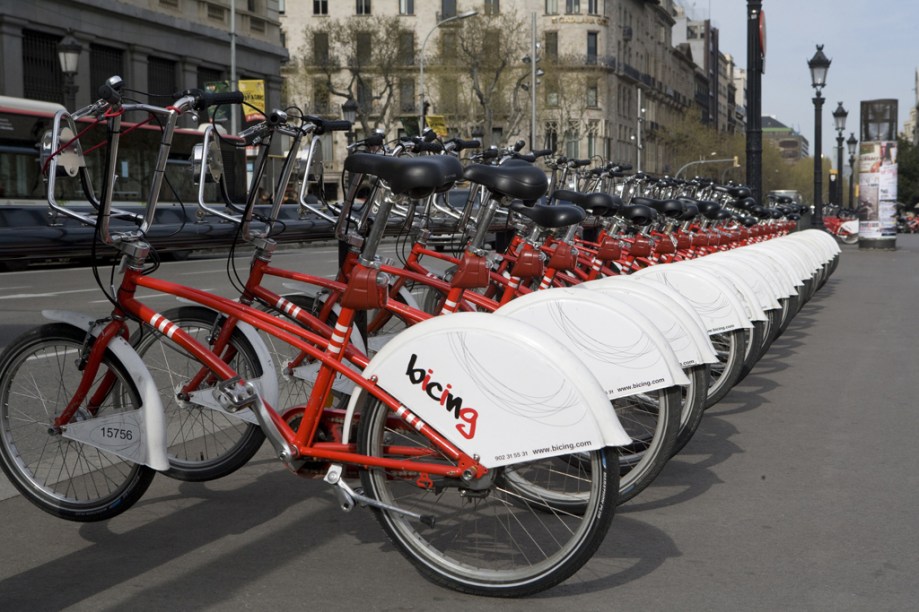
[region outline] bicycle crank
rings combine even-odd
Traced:
[[[396,513],[408,518],[415,519],[432,528],[435,523],[435,517],[431,515],[423,515],[406,510],[393,505],[387,504],[363,495],[360,491],[356,491],[347,484],[342,477],[343,466],[335,464],[330,467],[324,479],[328,484],[333,485],[336,495],[339,499],[341,509],[346,512],[350,512],[357,502],[365,506],[369,506]]]

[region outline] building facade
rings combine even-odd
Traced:
[[[655,173],[673,172],[664,138],[668,127],[692,117],[703,108],[702,118],[717,125],[718,100],[723,98],[725,130],[735,97],[731,77],[718,78],[729,67],[719,64],[716,40],[712,57],[701,62],[714,73],[698,67],[699,60],[687,44],[674,44],[680,7],[670,0],[355,0],[343,1],[318,0],[283,4],[280,19],[291,58],[286,75],[287,102],[321,114],[341,117],[341,106],[351,97],[359,107],[357,130],[382,129],[391,137],[411,132],[421,113],[442,117],[449,133],[466,138],[480,135],[487,144],[506,145],[522,138],[534,149],[548,148],[572,158],[601,157]],[[497,32],[482,41],[481,55],[489,55],[510,47],[508,38],[521,39],[515,55],[508,54],[500,86],[505,92],[492,98],[490,116],[463,101],[473,98],[470,67],[463,62],[458,37],[462,30],[458,21],[440,25],[440,21],[474,10],[483,18],[510,14],[521,27]],[[356,28],[351,50],[334,54],[336,34],[346,22]],[[400,57],[384,59],[374,30],[382,23],[393,24],[386,38]],[[530,65],[533,43],[537,43],[538,77],[535,109],[531,102]],[[391,62],[385,71],[370,71],[368,60]],[[705,107],[699,106],[699,91],[705,91]],[[463,21],[469,24],[479,16]]]
[[[809,155],[809,143],[807,139],[795,130],[771,116],[764,116],[761,121],[762,133],[765,142],[769,142],[780,150],[782,159],[790,164]]]
[[[231,68],[235,58],[237,80],[260,79],[265,81],[266,105],[279,106],[281,96],[281,66],[289,57],[281,39],[278,0],[33,0],[29,2],[4,2],[0,20],[0,94],[64,103],[64,78],[57,54],[57,46],[66,35],[72,36],[82,47],[74,79],[76,107],[84,106],[95,100],[98,88],[112,75],[121,76],[132,98],[165,106],[174,92],[231,79]]]

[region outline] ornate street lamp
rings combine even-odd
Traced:
[[[70,32],[57,44],[57,52],[62,73],[64,77],[64,102],[67,110],[73,112],[77,103],[75,99],[78,88],[75,84],[75,76],[78,71],[79,60],[83,47]]]
[[[352,124],[352,126],[347,133],[347,144],[352,145],[354,138],[354,134],[353,125],[355,121],[358,108],[358,105],[354,99],[349,97],[342,105],[341,108],[343,119]]]
[[[822,177],[822,108],[824,100],[821,94],[821,90],[825,86],[827,74],[831,61],[822,51],[824,45],[816,45],[817,50],[815,54],[808,62],[809,69],[811,74],[812,85],[817,92],[813,100],[815,110],[815,137],[814,160],[814,213],[812,219],[812,225],[817,228],[824,229],[823,218]]]
[[[848,112],[843,106],[841,100],[832,114],[837,132],[837,162],[836,166],[838,173],[838,179],[836,185],[836,191],[834,200],[841,208],[843,201],[843,189],[842,185],[843,167],[843,153],[844,133]]]
[[[849,155],[850,174],[849,181],[849,208],[856,211],[858,207],[854,201],[854,187],[853,183],[854,175],[854,168],[856,149],[858,141],[852,132],[846,142]]]

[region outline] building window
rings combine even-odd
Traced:
[[[410,31],[403,31],[399,33],[399,44],[398,51],[399,63],[403,65],[414,65],[414,32]]]
[[[371,84],[362,79],[357,82],[357,103],[361,114],[366,115],[370,114],[372,108],[373,96]]]
[[[314,65],[323,65],[327,63],[329,59],[329,35],[325,32],[314,32],[312,36],[312,41],[313,61]]]
[[[357,32],[355,39],[355,59],[359,65],[365,65],[370,63],[372,58],[372,37],[370,32]]]
[[[586,106],[589,108],[598,108],[598,80],[593,79],[588,81],[586,93]]]
[[[558,60],[558,31],[546,31],[544,40],[545,42],[545,53],[547,58],[551,60]]]
[[[313,0],[313,15],[328,15],[328,0]]]
[[[148,75],[147,90],[152,97],[163,96],[167,97],[172,96],[176,89],[176,63],[171,60],[153,57],[148,57]]]
[[[172,8],[178,8],[178,0],[159,0],[159,5],[162,6]]]
[[[123,51],[119,49],[101,45],[92,44],[90,47],[90,82],[92,87],[95,88],[105,83],[107,79],[115,75],[124,75]]]
[[[208,18],[217,21],[224,22],[226,14],[226,8],[221,6],[209,3],[207,6],[207,14]]]
[[[545,0],[545,13],[548,15],[553,15],[558,14],[558,0]]]
[[[414,0],[400,0],[399,5],[399,13],[402,15],[414,15]]]
[[[496,15],[500,13],[499,0],[485,0],[484,5],[484,11],[485,15]]]
[[[570,159],[578,159],[580,155],[579,146],[579,133],[576,124],[568,125],[568,128],[565,133],[565,155]]]
[[[580,14],[580,0],[566,0],[566,14]]]
[[[204,67],[199,67],[197,70],[197,75],[198,87],[206,90],[209,86],[215,90],[218,83],[226,83],[222,78],[222,74],[220,70]]]
[[[444,28],[441,34],[441,52],[442,62],[445,64],[456,64],[458,57],[458,39],[455,31]]]
[[[412,79],[400,79],[399,83],[400,101],[400,112],[405,113],[411,113],[415,111],[415,81]]]
[[[24,97],[32,99],[63,103],[63,79],[57,55],[56,47],[61,37],[34,31],[23,30],[23,63]]]
[[[588,14],[595,15],[600,15],[601,4],[601,0],[588,0]]]
[[[439,83],[440,100],[438,109],[441,114],[457,114],[459,107],[460,90],[458,79],[454,77],[443,77]]]
[[[328,84],[324,79],[315,79],[313,82],[313,90],[312,111],[318,114],[328,114],[330,111],[330,96]]]
[[[587,52],[586,63],[592,65],[597,64],[598,52],[598,32],[587,32]]]
[[[371,0],[356,0],[356,15],[371,15]]]
[[[552,150],[553,152],[557,152],[558,148],[558,127],[556,122],[547,122],[545,125],[545,148]]]
[[[442,20],[447,18],[457,16],[457,4],[456,0],[442,0],[442,5],[440,19]]]
[[[588,123],[587,132],[587,157],[592,158],[595,156],[600,155],[598,144],[599,144],[599,121],[592,121]]]

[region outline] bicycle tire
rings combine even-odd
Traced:
[[[674,386],[668,388],[612,400],[612,404],[620,423],[632,440],[629,445],[614,448],[619,460],[620,474],[618,504],[629,501],[650,485],[670,459],[680,429],[682,406],[679,387]]]
[[[753,369],[765,350],[766,346],[766,331],[767,321],[752,321],[753,327],[744,330],[744,357],[738,382],[744,379]]]
[[[690,381],[689,385],[681,386],[682,409],[679,429],[671,456],[678,454],[692,438],[700,425],[704,412],[710,374],[708,365],[699,365],[683,369]]]
[[[710,377],[706,406],[707,409],[714,405],[724,397],[738,381],[743,363],[745,338],[743,329],[736,329],[711,335],[710,339],[715,349],[719,362],[711,364],[709,369]]]
[[[8,346],[0,360],[0,465],[16,489],[29,501],[47,513],[67,520],[83,522],[106,520],[124,512],[140,499],[151,483],[155,470],[74,440],[64,438],[51,422],[73,395],[82,378],[82,372],[76,365],[86,338],[86,331],[68,324],[50,323],[36,328],[19,337]],[[107,414],[140,408],[140,396],[127,369],[112,352],[107,350],[88,398],[106,373],[113,373],[116,382],[94,414]],[[83,406],[78,413],[81,419],[92,418],[92,414]]]
[[[545,590],[570,577],[591,558],[607,532],[614,513],[618,476],[611,448],[494,469],[491,485],[477,491],[459,486],[461,481],[439,480],[438,486],[423,489],[417,482],[417,473],[370,468],[360,474],[365,494],[381,502],[434,517],[434,525],[425,526],[393,510],[373,508],[375,514],[391,541],[425,578],[434,583],[465,593],[501,597],[526,596]],[[428,440],[399,420],[382,404],[374,400],[361,416],[359,450],[372,456],[383,456],[384,446],[392,442],[432,450]],[[502,476],[510,470],[524,475],[529,497],[524,496]],[[556,502],[569,496],[584,499],[578,512],[563,512]],[[571,478],[552,470],[562,462],[586,467]],[[540,490],[553,493],[540,501]],[[430,455],[422,458],[428,462],[436,460]]]
[[[265,437],[259,426],[206,407],[195,406],[190,402],[177,397],[177,392],[203,365],[175,344],[148,330],[132,341],[138,354],[143,358],[159,390],[164,406],[167,435],[167,452],[171,468],[163,474],[178,480],[194,482],[209,481],[227,476],[246,464],[262,445]],[[163,316],[207,346],[218,319],[218,313],[202,306],[181,306],[162,312]],[[236,354],[228,364],[244,378],[262,376],[262,370],[255,350],[241,331],[234,330],[229,341]],[[215,381],[205,381],[212,387]]]

